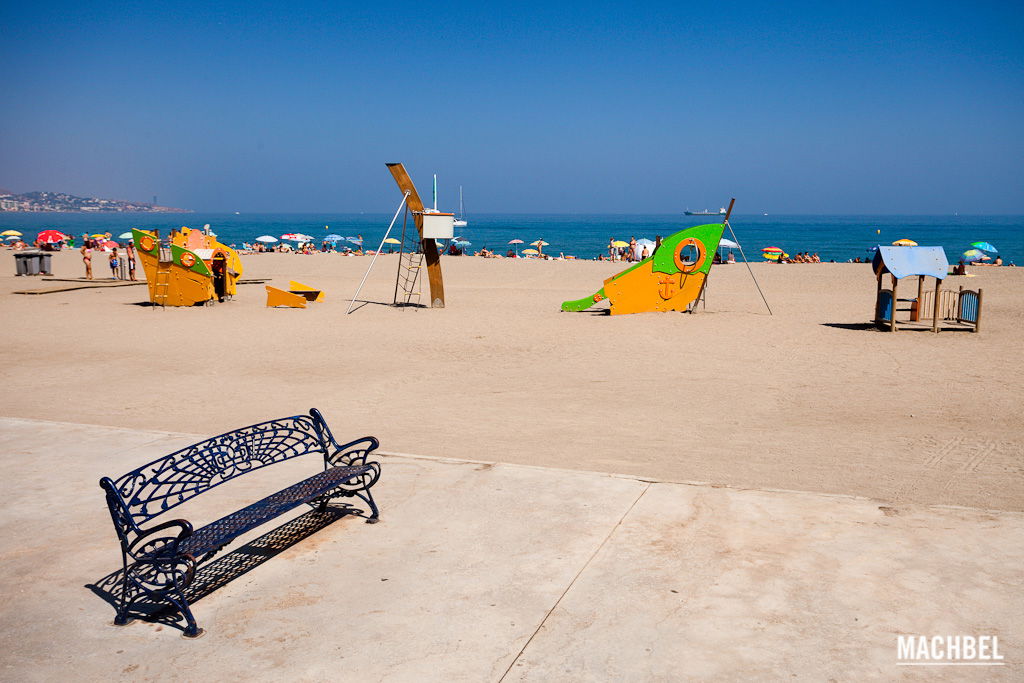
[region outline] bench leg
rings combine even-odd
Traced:
[[[168,592],[165,597],[170,602],[175,606],[186,620],[186,627],[182,635],[187,638],[197,638],[202,636],[206,632],[202,629],[198,628],[197,623],[191,611],[179,582],[175,580],[173,592]]]
[[[355,495],[367,503],[372,513],[370,517],[365,522],[369,524],[374,524],[380,521],[379,518],[379,511],[374,501],[371,493],[369,489],[365,489],[364,491],[357,491],[353,493]]]
[[[128,617],[128,613],[129,577],[127,557],[122,551],[123,566],[122,589],[116,616],[113,623],[117,626],[123,626],[130,625],[134,620]]]

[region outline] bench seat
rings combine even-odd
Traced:
[[[182,540],[178,546],[179,552],[190,555],[196,559],[220,549],[241,535],[299,506],[315,502],[339,486],[372,470],[369,465],[344,467],[334,467],[284,489],[194,531],[192,535]]]

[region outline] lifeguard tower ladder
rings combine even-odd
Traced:
[[[408,229],[408,218],[409,210],[406,206],[403,224],[398,267],[393,305],[401,307],[421,305],[422,287],[423,252],[420,246],[418,231]]]

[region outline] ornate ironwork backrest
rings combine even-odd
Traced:
[[[322,417],[317,413],[277,419],[256,424],[213,437],[160,458],[120,477],[111,483],[123,501],[124,511],[131,519],[131,525],[138,529],[138,524],[153,518],[201,493],[247,472],[309,453],[326,454],[327,448],[322,438]],[[110,505],[116,527],[127,520],[118,518],[125,516]],[[108,489],[108,504],[112,495]]]

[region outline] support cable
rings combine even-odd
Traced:
[[[404,194],[399,206],[396,211],[387,231],[374,255],[372,260],[355,293],[346,312],[346,315],[351,313],[354,305],[370,273],[377,258],[385,243],[385,241],[389,236],[392,229],[407,200],[411,193],[407,190]]]

